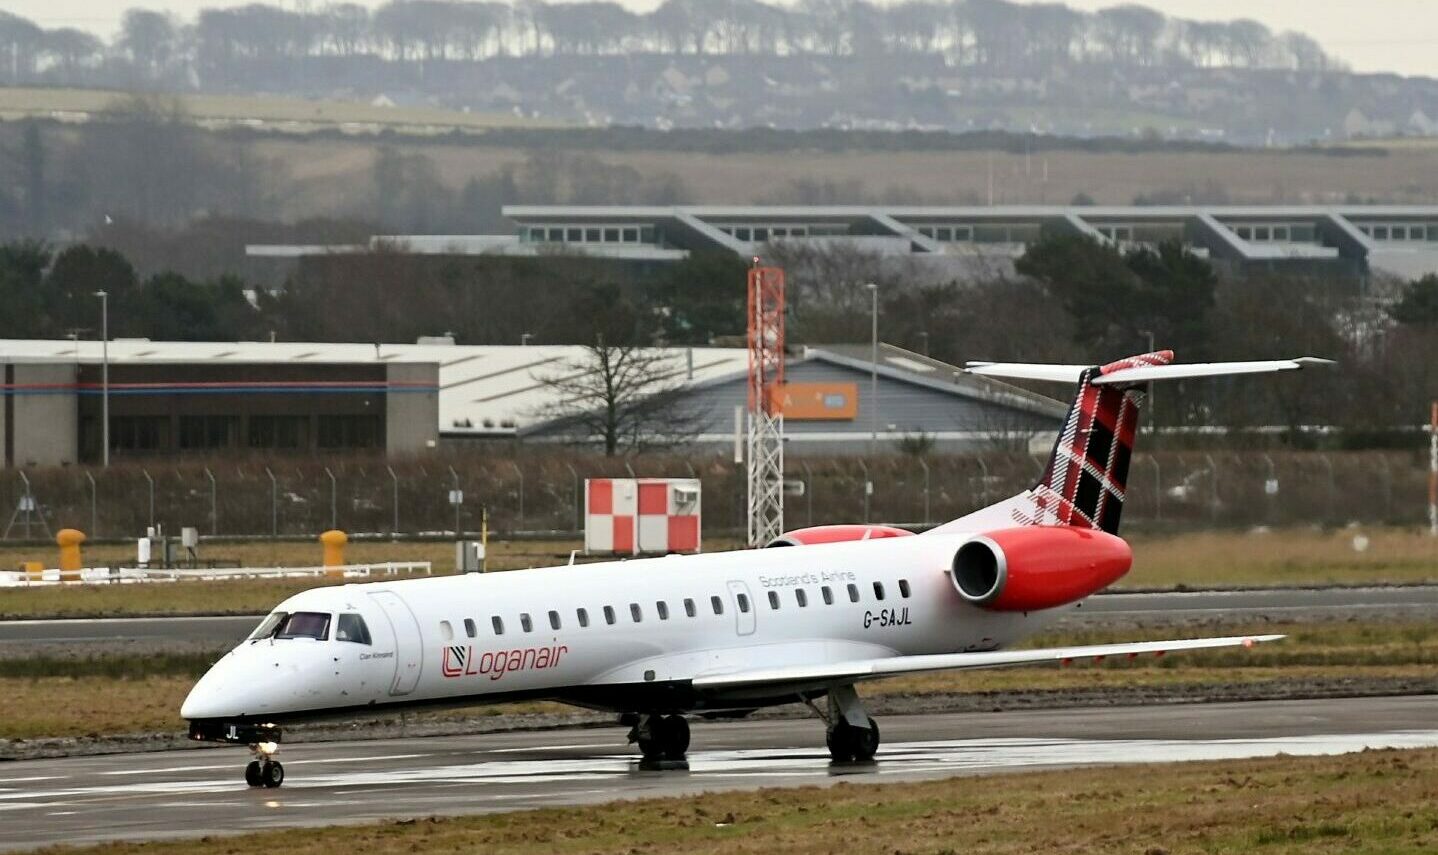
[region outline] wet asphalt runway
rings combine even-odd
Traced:
[[[472,814],[734,789],[853,782],[905,781],[1046,767],[1349,752],[1367,748],[1438,746],[1438,696],[1185,705],[890,717],[880,721],[885,740],[876,763],[834,766],[823,748],[823,728],[819,720],[695,723],[688,770],[643,771],[619,728],[301,744],[281,749],[288,779],[279,790],[250,790],[240,780],[247,749],[221,748],[0,763],[0,849],[19,849],[58,843],[191,836],[443,814]]]
[[[1243,619],[1321,616],[1325,614],[1361,614],[1368,611],[1438,618],[1438,586],[1178,592],[1099,595],[1073,609],[1067,620],[1085,621],[1116,617],[1145,623],[1212,618]],[[0,621],[0,648],[7,644],[99,644],[128,641],[203,643],[219,648],[239,642],[259,623],[260,615],[252,616]]]

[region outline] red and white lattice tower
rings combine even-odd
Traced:
[[[749,270],[747,300],[749,367],[747,452],[748,542],[751,547],[764,546],[783,533],[783,418],[779,393],[784,380],[784,274],[780,268],[762,267],[756,265]]]

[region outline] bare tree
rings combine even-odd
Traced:
[[[534,413],[540,418],[559,422],[559,429],[580,443],[602,443],[606,456],[614,456],[622,451],[638,453],[681,445],[692,440],[702,424],[702,415],[683,393],[684,368],[673,351],[630,345],[607,344],[602,338],[583,348],[583,353],[552,372],[535,377],[548,388],[553,400]]]

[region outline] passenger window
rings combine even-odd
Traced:
[[[736,602],[741,613],[749,614],[750,608],[750,603],[747,594],[740,593],[736,595]]]
[[[495,635],[500,635],[504,634],[504,626],[502,618],[496,615],[491,617],[493,632],[494,630]]]
[[[833,590],[828,586],[821,586],[821,592],[822,598],[825,605],[831,605],[834,603]]]
[[[662,601],[656,601],[656,611],[660,620],[669,620],[669,610],[666,602]]]
[[[357,614],[339,614],[336,629],[336,640],[369,645],[372,641],[366,625],[362,617]]]
[[[528,613],[521,613],[520,618],[521,627],[524,632],[533,632],[533,623],[531,617]]]
[[[876,600],[881,601],[885,600],[885,593],[883,584],[877,581],[873,583],[873,588]]]
[[[906,579],[900,579],[898,583],[901,597],[908,598],[911,596],[911,589],[909,583]]]
[[[446,620],[440,622],[440,628],[443,641],[452,641],[454,638],[454,632],[450,622]]]
[[[589,625],[589,617],[586,608],[577,608],[576,613],[578,623],[581,628],[587,628]]]
[[[684,598],[684,607],[687,616],[691,618],[696,617],[697,611],[695,603],[692,598]]]
[[[475,621],[470,618],[464,618],[464,625],[467,638],[475,638],[477,635],[477,627]],[[340,624],[340,631],[343,632],[344,626],[343,615]]]
[[[849,598],[852,603],[858,603],[860,599],[858,587],[854,584],[851,583],[847,585],[847,590]]]
[[[711,596],[711,606],[715,615],[723,615],[723,602],[719,596]]]
[[[554,610],[548,611],[549,622],[553,630],[559,630],[561,627],[561,622],[559,613]]]
[[[616,622],[616,615],[612,606],[606,605],[603,609],[605,620],[608,625],[614,625]]]
[[[799,607],[807,607],[808,603],[807,593],[803,588],[795,588],[796,601]]]
[[[780,606],[780,601],[777,592],[772,590],[768,592],[768,598],[769,604],[772,610],[777,610]]]
[[[633,622],[638,623],[642,621],[642,613],[640,605],[636,603],[631,603],[629,609]]]

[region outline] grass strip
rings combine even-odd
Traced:
[[[369,825],[257,833],[235,837],[45,850],[103,855],[272,852],[300,855],[347,851],[379,855],[416,852],[483,852],[497,855],[684,852],[688,855],[746,852],[780,852],[804,855],[835,852],[952,855],[959,852],[989,855],[1041,852],[1115,852],[1172,855],[1253,852],[1280,855],[1347,852],[1407,854],[1438,852],[1438,750],[1368,751],[1334,757],[1290,757],[1020,773],[908,783],[854,784],[724,793],[447,819],[409,819]]]

